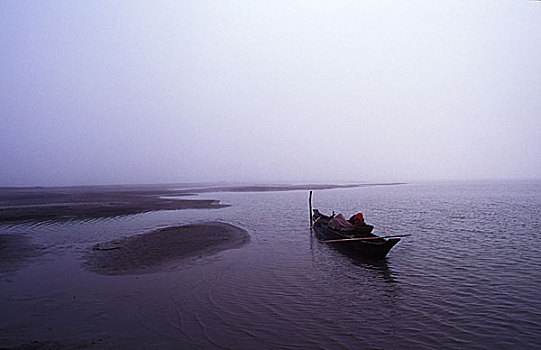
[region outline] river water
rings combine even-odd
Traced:
[[[222,209],[166,211],[99,220],[53,224],[0,226],[0,234],[18,238],[23,256],[4,266],[0,274],[0,347],[14,348],[34,345],[38,348],[139,349],[468,349],[536,349],[541,345],[541,239],[541,182],[535,181],[425,183],[326,190],[314,192],[313,204],[323,212],[341,212],[348,216],[362,210],[367,222],[375,226],[374,234],[412,234],[399,242],[383,262],[368,261],[354,257],[316,240],[309,228],[308,193],[304,191],[239,193],[229,192],[207,193],[196,197],[215,199],[232,206]],[[226,222],[247,229],[251,242],[242,247],[191,260],[179,267],[148,275],[102,276],[82,268],[83,255],[93,244],[145,232],[163,226],[209,221]]]

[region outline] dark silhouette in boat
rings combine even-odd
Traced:
[[[348,221],[342,214],[327,216],[314,209],[313,212],[313,222],[312,226],[318,239],[322,242],[327,243],[331,243],[356,252],[363,256],[376,259],[384,259],[394,245],[400,241],[399,237],[408,236],[410,235],[379,236],[372,234],[373,226],[365,223],[361,212],[353,216]]]

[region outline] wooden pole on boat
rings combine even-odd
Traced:
[[[313,224],[313,219],[312,202],[312,191],[310,191],[309,194],[309,203],[310,219],[310,228],[312,228]]]
[[[323,240],[320,242],[325,243],[344,242],[351,241],[370,240],[387,238],[398,237],[404,237],[411,236],[411,234],[403,234],[401,235],[391,235],[387,236],[369,237],[363,237],[353,238],[343,239],[327,240]]]

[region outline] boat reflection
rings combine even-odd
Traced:
[[[379,277],[383,278],[386,282],[393,283],[398,283],[397,277],[393,272],[390,264],[386,258],[382,259],[375,259],[367,257],[359,256],[358,252],[353,250],[347,249],[342,246],[331,246],[330,248],[336,251],[340,252],[340,254],[346,257],[353,264],[376,272]]]
[[[312,259],[314,264],[314,249],[318,250],[321,249],[338,253],[341,256],[345,258],[354,265],[359,266],[372,271],[380,278],[389,283],[399,283],[396,275],[392,269],[392,265],[388,262],[388,258],[380,259],[376,259],[359,255],[359,252],[342,245],[332,245],[318,242],[320,241],[311,233],[310,242],[310,247]]]

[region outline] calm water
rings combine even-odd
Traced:
[[[375,263],[356,259],[315,240],[309,229],[306,191],[251,193],[209,193],[199,197],[218,199],[233,206],[217,210],[192,210],[150,213],[113,219],[63,224],[0,226],[0,233],[24,237],[20,243],[40,248],[22,259],[15,259],[0,271],[0,346],[16,346],[37,341],[53,348],[130,349],[355,349],[370,348],[393,349],[533,349],[541,347],[541,291],[537,285],[541,277],[541,182],[489,182],[415,184],[318,191],[314,193],[314,206],[324,212],[336,211],[349,215],[361,210],[378,234],[413,234],[396,245],[385,262]],[[165,226],[218,219],[245,228],[253,238],[247,246],[194,260],[178,268],[150,275],[108,277],[88,272],[80,267],[82,254],[94,244]]]

